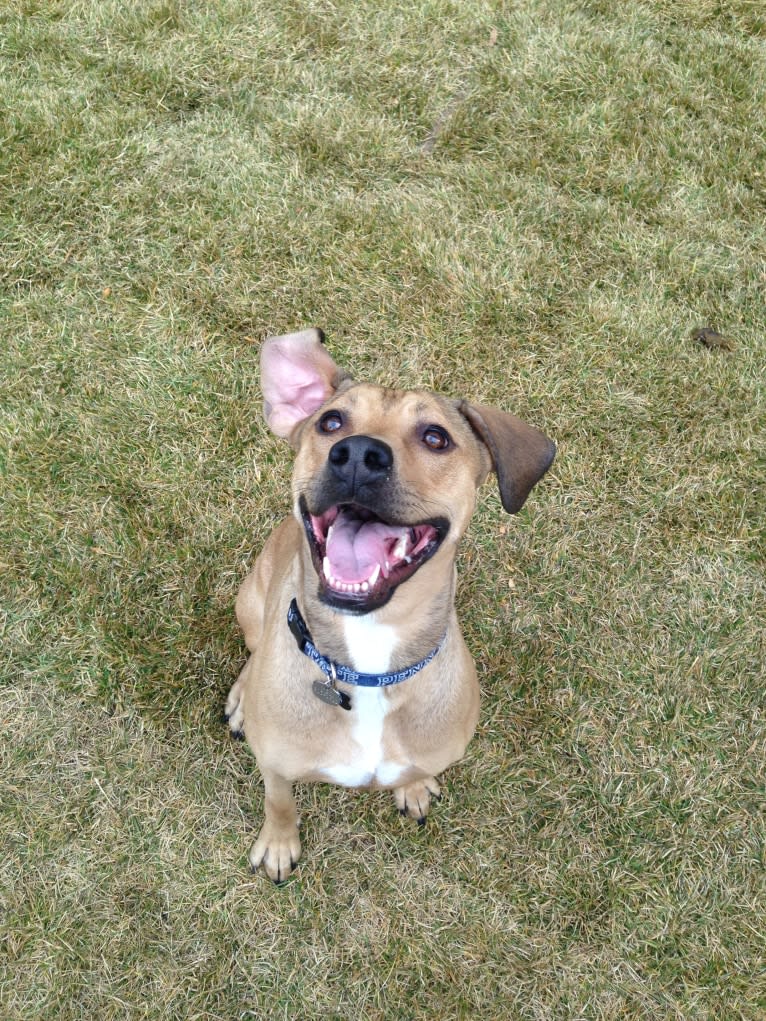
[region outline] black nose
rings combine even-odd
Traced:
[[[349,496],[355,495],[357,488],[383,481],[390,475],[393,464],[393,452],[386,443],[368,436],[357,435],[343,439],[334,444],[329,453],[328,460],[333,474],[349,488]]]

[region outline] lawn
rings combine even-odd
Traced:
[[[0,5],[0,1012],[13,1021],[303,1019],[549,1021],[653,1019],[760,1021],[766,1016],[766,579],[766,9],[760,0],[411,0],[120,0],[17,0]],[[333,356],[361,378],[428,387],[513,411],[556,439],[558,458],[519,516],[508,518],[488,483],[461,551],[459,604],[467,642],[478,663],[483,699],[479,728],[465,759],[442,778],[445,796],[422,829],[396,814],[388,794],[299,786],[305,859],[283,887],[248,872],[247,850],[262,819],[262,792],[253,756],[220,723],[224,697],[245,656],[232,609],[237,588],[269,530],[289,511],[290,451],[263,424],[257,365],[263,337],[321,325]],[[710,347],[692,336],[705,326],[726,337]]]

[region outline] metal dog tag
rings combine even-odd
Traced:
[[[327,704],[338,706],[346,710],[351,710],[351,702],[349,697],[344,693],[336,689],[331,681],[325,681],[318,679],[313,681],[312,688],[313,692],[319,699]]]

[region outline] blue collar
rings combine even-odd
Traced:
[[[415,675],[433,660],[443,646],[446,634],[435,648],[430,651],[422,660],[400,671],[381,674],[362,673],[342,664],[332,661],[321,654],[314,645],[308,628],[298,608],[296,599],[293,599],[288,610],[287,618],[288,626],[298,645],[299,650],[314,662],[332,682],[336,680],[352,685],[364,687],[383,687],[401,683]]]

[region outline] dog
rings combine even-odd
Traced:
[[[253,872],[261,866],[276,884],[286,880],[302,852],[293,784],[298,781],[324,781],[350,787],[391,788],[397,809],[422,824],[440,790],[436,777],[463,755],[479,718],[479,692],[475,667],[463,639],[455,610],[456,550],[474,509],[477,490],[492,470],[496,473],[503,509],[516,514],[553,461],[556,446],[541,431],[502,411],[417,390],[389,389],[353,380],[327,353],[322,330],[310,329],[265,340],[260,356],[265,419],[273,433],[288,440],[296,452],[292,483],[293,513],[273,531],[237,594],[236,613],[250,656],[228,696],[224,713],[233,735],[246,738],[257,760],[265,790],[265,822],[248,855]]]

